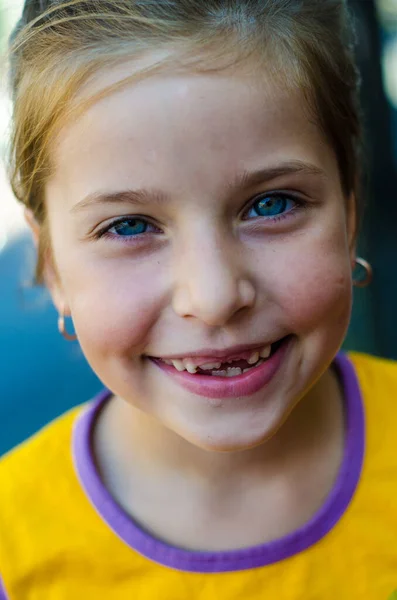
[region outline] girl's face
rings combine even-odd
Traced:
[[[241,450],[264,442],[280,428],[290,411],[326,370],[345,336],[351,308],[351,271],[354,216],[343,196],[335,155],[307,111],[303,95],[251,74],[158,75],[127,87],[94,104],[81,118],[65,127],[54,150],[55,172],[47,187],[47,205],[54,260],[60,281],[51,288],[56,305],[70,310],[83,352],[100,379],[117,395],[199,447],[214,450]],[[114,70],[97,78],[95,89],[116,79]],[[119,77],[134,71],[124,66]]]

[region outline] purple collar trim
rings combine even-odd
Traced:
[[[0,578],[0,600],[8,600],[8,595],[7,597],[6,591],[2,582]]]
[[[334,362],[340,376],[346,401],[346,441],[344,458],[334,487],[322,507],[304,526],[282,538],[265,544],[245,549],[217,552],[200,552],[178,549],[156,539],[140,528],[126,512],[117,504],[103,484],[95,467],[90,441],[90,437],[94,421],[103,404],[110,397],[111,391],[103,390],[76,422],[73,440],[73,449],[75,464],[80,481],[94,507],[109,526],[126,544],[147,558],[160,564],[181,571],[207,573],[237,571],[260,567],[281,561],[305,550],[316,543],[328,533],[342,517],[349,505],[359,481],[363,463],[365,442],[365,422],[363,405],[358,381],[352,364],[344,354],[338,354]]]

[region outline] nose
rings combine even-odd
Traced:
[[[240,252],[215,236],[209,237],[208,231],[204,241],[198,239],[195,244],[194,235],[190,237],[189,242],[179,249],[179,257],[176,261],[176,273],[172,305],[176,314],[182,317],[193,317],[213,327],[221,327],[228,323],[237,312],[252,307],[255,302],[255,287],[243,265],[242,257]]]

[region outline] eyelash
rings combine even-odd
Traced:
[[[297,212],[307,207],[308,202],[299,196],[290,193],[277,191],[275,192],[269,192],[257,195],[250,203],[249,207],[244,210],[243,214],[246,214],[253,209],[256,203],[263,199],[270,198],[279,198],[284,200],[293,202],[294,206],[288,210],[278,215],[270,216],[257,215],[257,217],[252,219],[243,219],[246,221],[263,221],[267,223],[276,223],[288,218],[294,217]]]
[[[105,227],[101,229],[93,235],[95,239],[108,238],[112,240],[116,240],[125,243],[136,243],[137,238],[141,238],[144,234],[149,233],[161,233],[161,230],[148,220],[148,218],[143,216],[137,215],[132,216],[123,216],[114,220]],[[131,221],[136,221],[141,222],[147,225],[152,227],[156,231],[144,232],[135,236],[123,236],[114,234],[110,232],[110,230],[120,224],[129,222]]]
[[[137,215],[131,216],[123,216],[114,220],[105,227],[101,229],[94,234],[95,239],[107,238],[113,240],[117,240],[118,242],[131,244],[139,242],[143,235],[147,233],[162,233],[161,229],[157,227],[146,217]],[[262,199],[269,198],[281,198],[287,201],[293,201],[294,205],[291,209],[278,215],[268,217],[259,215],[251,219],[243,218],[245,222],[254,221],[252,222],[263,221],[267,223],[276,223],[288,218],[294,217],[296,213],[307,207],[308,202],[300,197],[290,193],[282,192],[273,192],[256,195],[250,203],[248,208],[244,209],[243,215],[245,215],[254,208],[255,204]],[[133,236],[121,236],[110,232],[110,230],[120,224],[129,222],[130,221],[138,221],[152,227],[155,231],[144,232]]]

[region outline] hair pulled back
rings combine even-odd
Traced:
[[[306,97],[308,105],[337,157],[343,189],[346,197],[354,193],[358,200],[359,158],[361,135],[358,108],[358,77],[353,58],[352,30],[346,3],[342,0],[71,0],[32,0],[25,3],[23,14],[12,35],[10,43],[11,87],[13,102],[13,125],[10,152],[10,179],[16,198],[31,210],[41,229],[36,279],[42,283],[44,258],[51,248],[46,220],[45,185],[51,173],[51,144],[59,130],[71,114],[77,93],[98,71],[123,61],[163,49],[175,50],[167,62],[172,69],[177,64],[196,69],[219,69],[245,59],[256,58],[260,73],[261,60],[265,69],[291,85],[300,86]],[[159,59],[154,68],[166,68],[167,59]]]

